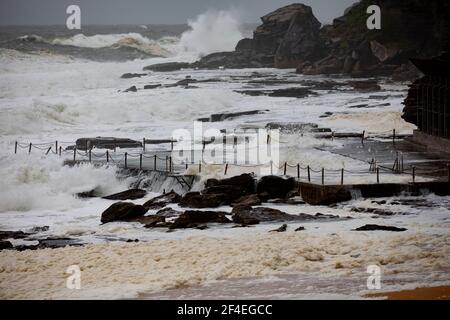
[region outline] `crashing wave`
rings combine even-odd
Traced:
[[[35,35],[26,35],[18,38],[19,40],[29,42],[40,42],[52,45],[71,46],[76,47],[96,49],[99,48],[111,48],[115,49],[128,48],[132,48],[149,55],[163,57],[167,57],[171,56],[171,52],[163,46],[166,44],[170,44],[175,40],[173,39],[167,40],[166,37],[159,40],[152,40],[145,37],[138,33],[128,33],[124,34],[100,34],[89,36],[80,33],[70,37],[59,37],[52,39],[48,39]]]

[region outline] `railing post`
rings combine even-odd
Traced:
[[[157,162],[157,156],[155,153],[154,158],[154,171],[157,171],[157,166],[156,168]]]
[[[322,169],[322,185],[324,185],[325,179],[324,174],[325,176],[325,171],[323,167]]]
[[[173,151],[174,147],[174,142],[172,138],[171,140],[171,151]]]
[[[76,159],[76,154],[77,150],[75,146],[73,156],[73,160],[75,163]]]
[[[92,153],[90,149],[89,151],[89,163],[91,163],[92,159]]]
[[[124,157],[125,155],[125,169],[129,168],[128,167],[127,161],[128,155],[128,154],[126,151]]]
[[[364,144],[365,134],[365,130],[364,130],[361,137],[361,143]]]
[[[202,164],[200,160],[199,162],[199,173],[201,173],[201,164]]]
[[[62,154],[62,148],[63,147],[59,146],[59,156],[63,155]]]
[[[310,166],[308,164],[307,168],[308,180],[308,182],[312,182],[311,181]]]
[[[227,175],[228,167],[228,163],[226,163],[225,168],[224,176],[225,175]]]
[[[172,162],[172,158],[170,155],[169,160],[169,171],[171,174],[173,170],[171,169],[173,169]]]
[[[189,164],[189,162],[187,158],[186,158],[185,167],[187,171]]]
[[[286,176],[287,172],[287,162],[285,162],[284,167],[284,176]]]
[[[412,169],[412,175],[413,183],[415,183],[416,172],[416,168],[414,166]]]
[[[227,139],[225,134],[224,133],[222,140],[223,150],[222,154],[223,162],[226,162],[226,149]]]
[[[402,151],[401,156],[401,173],[405,172],[404,171],[404,156]]]
[[[145,154],[146,144],[146,140],[147,139],[143,138],[143,151]]]
[[[142,170],[143,155],[141,152],[140,157],[140,170]]]
[[[345,184],[344,183],[344,170],[342,167],[341,172],[341,185]]]
[[[46,154],[47,155],[48,155],[52,148],[51,146],[50,146],[47,151]]]
[[[399,169],[399,156],[397,151],[396,154],[396,159],[395,159],[392,171],[395,173],[398,173]]]
[[[15,143],[15,154],[17,154],[18,144],[17,140]]]
[[[57,154],[58,150],[58,142],[56,139],[55,146],[55,151]]]
[[[32,145],[32,144],[30,141],[29,148],[29,155],[31,153]]]
[[[109,150],[107,150],[106,153],[106,162],[109,163]]]
[[[393,144],[395,144],[396,136],[396,129],[393,129]]]
[[[379,168],[378,166],[376,170],[377,174],[377,182],[379,185],[380,181],[379,172]]]
[[[300,181],[300,164],[297,164],[297,177]]]

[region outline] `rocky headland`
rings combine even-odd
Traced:
[[[239,41],[234,51],[214,53],[203,57],[194,63],[169,63],[147,66],[144,70],[155,71],[172,71],[184,68],[214,69],[219,68],[262,68],[266,67],[285,68],[295,68],[298,73],[311,75],[324,74],[344,74],[356,77],[381,76],[392,76],[394,80],[413,80],[421,75],[408,59],[420,57],[424,58],[439,55],[448,45],[448,20],[445,13],[450,11],[448,2],[436,0],[427,1],[383,0],[372,1],[361,0],[346,10],[343,16],[335,19],[332,24],[322,26],[313,13],[311,7],[297,3],[280,8],[262,17],[262,24],[256,28],[251,39],[247,38]],[[381,9],[381,30],[368,30],[366,23],[368,17],[367,8],[374,4],[379,5]]]

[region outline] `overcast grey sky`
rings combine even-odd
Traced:
[[[345,9],[358,0],[302,0],[298,1],[292,0],[0,0],[0,25],[24,25],[47,24],[64,25],[67,17],[66,12],[67,5],[76,4],[81,7],[82,24],[172,24],[183,23],[210,9],[239,10],[242,22],[259,22],[259,17],[282,6],[296,2],[300,2],[312,6],[315,15],[323,23],[331,22],[333,18],[342,15]]]

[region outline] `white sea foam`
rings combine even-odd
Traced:
[[[350,275],[360,276],[361,280],[348,289],[354,294],[361,290],[361,283],[365,283],[367,278],[366,269],[368,265],[376,264],[382,266],[384,276],[395,275],[399,277],[403,273],[415,276],[415,284],[424,282],[423,275],[432,275],[432,281],[449,280],[445,272],[450,266],[448,258],[450,253],[449,236],[427,235],[422,233],[397,235],[381,233],[377,238],[365,233],[354,233],[350,232],[319,236],[303,233],[288,232],[287,234],[256,234],[234,239],[219,239],[203,237],[193,237],[179,241],[157,241],[141,244],[119,245],[92,245],[85,247],[19,252],[5,250],[0,253],[0,297],[9,299],[16,298],[97,298],[104,299],[137,297],[139,293],[149,293],[201,284],[216,280],[305,272],[318,278],[335,277]],[[81,290],[67,290],[65,283],[68,276],[65,271],[69,265],[79,265],[81,269]],[[330,283],[326,293],[333,294],[333,287]]]
[[[127,187],[127,182],[117,180],[115,167],[95,167],[87,165],[81,165],[73,167],[63,166],[61,158],[21,155],[1,157],[0,162],[0,172],[2,179],[0,186],[0,213],[14,211],[26,212],[32,210],[40,210],[49,209],[66,210],[84,206],[83,202],[76,198],[76,194],[96,189],[99,195],[106,195],[118,191],[124,191]]]
[[[193,53],[197,55],[204,55],[215,52],[224,51],[233,51],[238,41],[243,38],[242,32],[240,30],[240,24],[236,12],[230,11],[223,11],[211,10],[201,14],[194,20],[187,21],[191,29],[191,30],[184,32],[181,37],[179,46],[181,50],[180,53]]]

